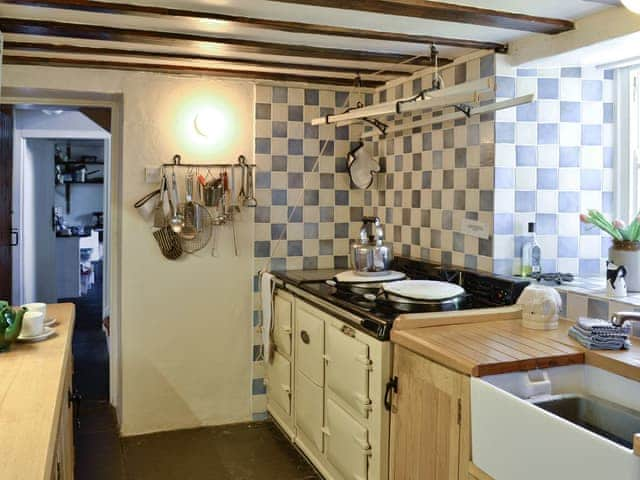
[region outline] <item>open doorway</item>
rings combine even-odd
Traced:
[[[109,206],[109,177],[111,153],[110,108],[85,110],[79,108],[29,105],[15,105],[13,112],[13,198],[12,225],[18,240],[13,250],[12,263],[12,303],[18,305],[34,302],[54,303],[71,302],[76,305],[76,319],[73,342],[75,388],[88,400],[109,401],[109,358],[105,331],[109,316],[108,265],[109,237],[105,221]]]

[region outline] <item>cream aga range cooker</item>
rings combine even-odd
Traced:
[[[311,461],[325,478],[332,480],[386,480],[388,476],[390,418],[385,399],[392,387],[392,349],[388,338],[394,321],[401,313],[485,308],[512,305],[529,282],[456,268],[445,268],[424,262],[398,257],[393,260],[392,271],[376,277],[355,276],[350,272],[328,270],[276,272],[277,286],[274,298],[273,339],[275,353],[266,363],[267,407],[274,420]],[[406,279],[423,281],[420,295],[407,284]]]

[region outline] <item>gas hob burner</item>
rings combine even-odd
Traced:
[[[568,273],[552,272],[554,273],[538,273],[530,274],[530,278],[531,278],[540,282],[552,282],[558,285],[568,282],[572,282],[574,279],[574,274]]]

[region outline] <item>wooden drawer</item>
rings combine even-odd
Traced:
[[[295,376],[295,423],[298,430],[304,434],[312,443],[319,452],[323,452],[323,408],[324,400],[323,389],[315,384],[302,373],[296,371]]]
[[[313,382],[318,386],[324,386],[324,322],[325,314],[316,308],[309,305],[301,301],[296,301],[296,316],[295,363],[296,369],[303,373]]]
[[[367,417],[371,407],[371,402],[369,394],[369,380],[370,368],[369,347],[355,338],[355,330],[348,326],[337,322],[333,322],[326,325],[326,386],[363,418]]]
[[[277,351],[290,358],[292,349],[293,305],[293,298],[288,295],[278,293],[275,297],[274,301],[273,334],[273,338]]]
[[[268,401],[278,405],[287,415],[291,415],[291,364],[284,356],[275,351],[272,361],[267,363],[267,377],[268,381],[267,388],[267,395]]]

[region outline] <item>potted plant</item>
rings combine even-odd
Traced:
[[[625,266],[627,271],[626,282],[628,291],[640,292],[640,214],[633,219],[628,225],[620,219],[610,220],[606,219],[602,213],[596,210],[589,210],[587,214],[580,214],[580,220],[584,223],[594,225],[611,236],[613,241],[612,245],[609,249],[609,260],[619,266]]]

